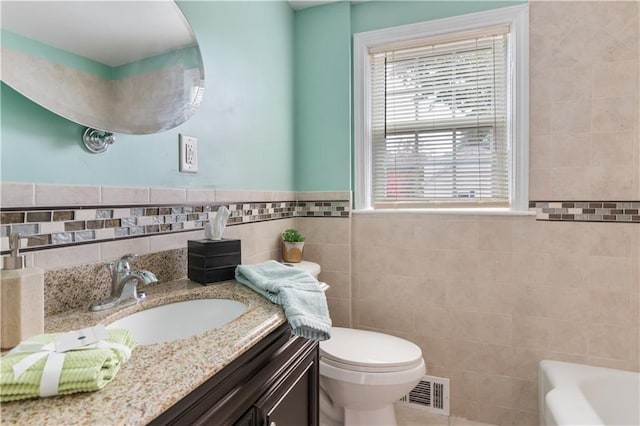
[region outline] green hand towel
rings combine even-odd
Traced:
[[[94,349],[74,350],[66,352],[59,381],[58,394],[63,395],[82,392],[99,390],[112,380],[122,364],[126,361],[127,355],[117,349]],[[32,354],[28,353],[7,353],[0,360],[0,402],[5,402],[39,397],[40,383],[43,369],[46,361],[46,357],[36,362],[19,377],[14,377],[13,365]],[[109,330],[106,341],[123,345],[131,349],[135,348],[135,343],[128,330],[122,329]],[[29,342],[44,343],[44,344],[52,342],[58,334],[43,334],[28,339]]]

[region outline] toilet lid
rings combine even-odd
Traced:
[[[411,342],[394,336],[369,331],[337,327],[333,327],[331,331],[331,339],[320,342],[320,356],[332,364],[359,370],[364,366],[368,371],[377,370],[393,371],[398,368],[412,366],[420,362],[422,358],[421,348]]]

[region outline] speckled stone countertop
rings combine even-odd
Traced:
[[[46,332],[55,332],[73,330],[101,323],[106,324],[137,311],[155,306],[178,301],[202,298],[221,298],[239,300],[247,305],[247,311],[235,320],[221,327],[186,339],[166,343],[135,347],[130,359],[125,363],[112,381],[101,391],[4,403],[0,409],[0,422],[4,425],[14,424],[19,425],[143,425],[154,419],[286,321],[282,309],[246,287],[233,281],[207,286],[202,286],[186,278],[145,288],[147,299],[139,304],[118,310],[91,314],[85,307],[46,318]]]

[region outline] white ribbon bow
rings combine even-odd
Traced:
[[[58,389],[66,352],[74,350],[107,349],[114,349],[120,351],[126,360],[130,357],[132,352],[130,348],[122,344],[101,340],[97,342],[79,347],[60,350],[56,350],[56,342],[47,343],[47,344],[32,342],[23,342],[8,353],[32,353],[20,361],[13,366],[14,378],[17,379],[32,366],[44,357],[47,357],[41,379],[39,393],[41,397],[45,397],[58,395]]]

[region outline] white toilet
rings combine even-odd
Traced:
[[[347,328],[333,327],[331,333],[331,339],[320,343],[320,426],[391,426],[396,425],[393,403],[411,391],[426,372],[421,350],[418,346],[406,340],[381,333]],[[293,266],[306,271],[317,277],[321,267],[313,262],[304,261]]]
[[[396,425],[393,403],[412,390],[426,371],[425,365],[420,348],[409,341],[385,334],[361,330],[333,327],[331,339],[320,343],[320,382],[321,388],[320,423],[328,425],[339,424],[369,426],[381,425],[389,426]]]

